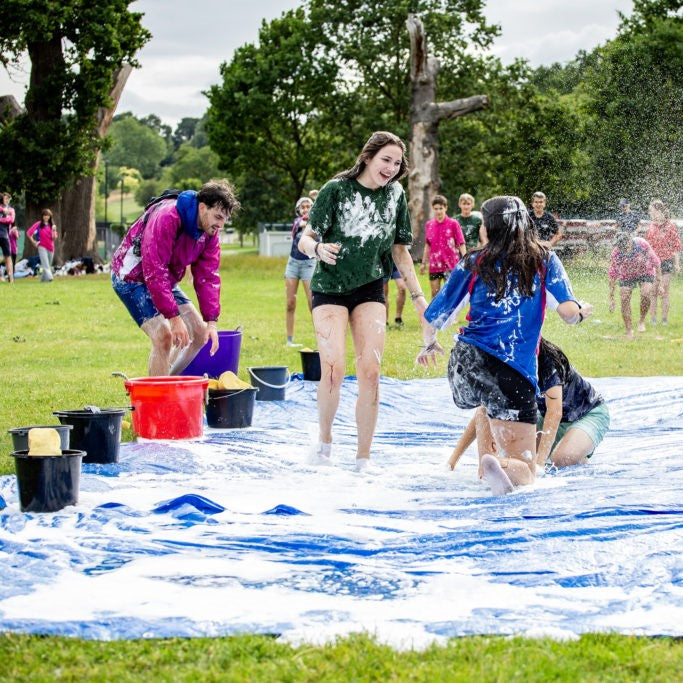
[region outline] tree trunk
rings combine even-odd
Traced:
[[[439,146],[438,137],[440,121],[463,115],[486,107],[488,103],[487,95],[479,95],[443,103],[436,103],[436,81],[440,66],[438,59],[428,55],[426,38],[421,20],[417,16],[410,14],[407,20],[411,49],[411,100],[410,121],[411,127],[410,156],[412,168],[408,178],[409,209],[411,217],[413,236],[412,252],[414,260],[420,260],[424,249],[424,224],[431,214],[431,199],[439,192],[441,183],[439,176],[438,155]]]
[[[55,261],[59,257],[60,262],[66,260],[88,256],[101,260],[97,251],[95,216],[95,200],[96,184],[95,173],[100,157],[99,153],[91,166],[92,174],[81,178],[63,192],[59,207],[61,221],[58,225],[60,229],[60,239],[56,244]],[[105,136],[109,127],[126,82],[132,70],[132,66],[125,64],[114,74],[114,85],[110,93],[112,104],[111,108],[100,108],[97,121],[97,134],[101,139]]]

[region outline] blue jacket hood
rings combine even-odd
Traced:
[[[181,219],[181,224],[185,233],[197,241],[202,234],[202,232],[198,225],[198,209],[197,192],[189,190],[180,193],[176,201],[176,208]]]

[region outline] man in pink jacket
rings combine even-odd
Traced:
[[[150,338],[149,376],[177,375],[186,367],[210,338],[212,342],[211,355],[219,348],[216,325],[220,312],[220,281],[219,274],[220,252],[218,232],[240,206],[233,187],[226,180],[206,182],[198,192],[186,191],[156,198],[149,203],[143,215],[132,225],[112,258],[111,268],[113,288],[139,326]],[[178,285],[190,265],[200,311],[196,309]]]

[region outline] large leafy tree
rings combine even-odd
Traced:
[[[585,84],[587,95],[586,109],[591,119],[589,132],[592,180],[595,202],[614,211],[617,197],[628,196],[634,205],[646,206],[651,198],[657,196],[679,208],[683,205],[681,182],[683,175],[683,30],[682,2],[672,0],[635,0],[633,15],[624,17],[617,37],[599,50],[599,61],[588,74]]]
[[[25,100],[25,111],[0,131],[0,147],[5,157],[12,160],[11,165],[3,164],[0,170],[0,184],[15,191],[25,191],[29,220],[43,205],[54,206],[63,192],[83,176],[92,175],[97,154],[102,143],[98,128],[101,121],[97,114],[111,106],[111,95],[117,74],[125,63],[134,64],[135,54],[150,36],[140,24],[142,14],[128,11],[131,0],[4,0],[0,5],[0,61],[5,67],[27,55],[31,63],[30,80]],[[64,216],[64,220],[70,223],[72,217]]]
[[[140,172],[143,178],[150,178],[158,173],[160,162],[166,158],[168,150],[164,138],[150,126],[143,123],[130,114],[115,118],[110,128],[111,146],[107,153],[109,163],[115,166],[123,166],[137,168]]]
[[[292,206],[299,195],[310,185],[328,177],[334,167],[333,162],[345,148],[345,131],[338,125],[350,108],[343,108],[344,97],[335,91],[338,78],[338,64],[322,52],[302,9],[284,13],[279,19],[261,25],[258,46],[247,44],[237,50],[229,64],[225,63],[220,68],[222,83],[210,88],[207,127],[211,147],[219,155],[221,166],[235,178],[243,178],[249,183],[258,178],[262,186],[269,186],[273,180]]]

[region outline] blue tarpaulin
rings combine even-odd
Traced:
[[[0,630],[102,639],[259,633],[278,634],[291,642],[319,642],[363,630],[394,646],[418,646],[456,635],[553,633],[559,637],[594,631],[683,636],[683,377],[593,379],[607,400],[613,427],[588,465],[547,473],[533,485],[498,498],[478,479],[475,449],[466,452],[453,473],[444,464],[471,414],[453,407],[446,379],[402,381],[382,378],[379,422],[373,449],[374,472],[359,474],[354,471],[356,380],[346,378],[335,431],[334,467],[313,468],[304,461],[317,432],[315,384],[293,379],[282,402],[257,402],[251,429],[205,430],[204,438],[190,441],[151,441],[122,444],[119,464],[83,466],[79,504],[48,515],[20,512],[15,476],[0,476],[0,570]]]

